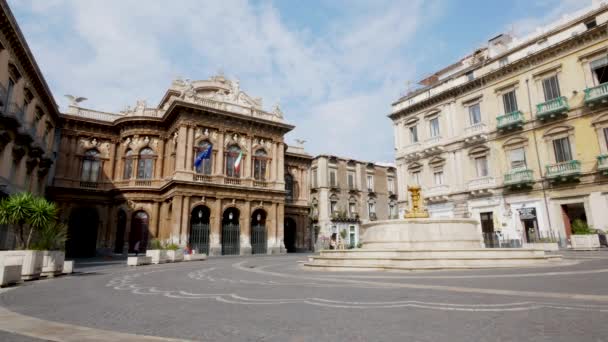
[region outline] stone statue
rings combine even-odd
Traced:
[[[273,108],[272,114],[280,118],[283,118],[283,113],[280,108],[280,104],[277,102]]]
[[[422,208],[421,197],[420,190],[421,190],[420,186],[408,186],[408,190],[411,194],[412,202],[411,209],[406,213],[405,218],[429,218],[429,214],[426,210]]]

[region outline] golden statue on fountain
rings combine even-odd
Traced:
[[[412,204],[411,202],[411,208],[405,215],[405,219],[412,218],[430,218],[427,210],[422,208],[421,197],[420,191],[421,191],[420,186],[410,186],[407,188],[411,195]]]

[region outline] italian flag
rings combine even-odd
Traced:
[[[243,154],[241,150],[236,160],[235,161],[234,165],[234,169],[236,173],[237,173],[241,172],[239,171]]]

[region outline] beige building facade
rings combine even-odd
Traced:
[[[0,1],[0,167],[0,197],[20,192],[28,191],[38,195],[44,195],[47,182],[52,176],[55,159],[55,146],[56,130],[59,113],[55,102],[47,84],[8,6],[4,1]],[[7,227],[0,227],[0,248],[11,248],[14,238]]]
[[[402,209],[407,206],[408,199],[404,189],[411,184],[422,185],[427,208],[433,217],[472,217],[479,220],[482,231],[502,241],[529,241],[544,237],[557,237],[567,245],[573,220],[580,219],[599,229],[608,230],[608,188],[606,146],[608,139],[608,30],[608,7],[600,3],[541,29],[526,37],[497,36],[470,55],[422,80],[420,89],[411,92],[394,103],[390,117],[394,124],[397,172],[400,183],[399,204]]]
[[[392,166],[341,158],[328,155],[320,155],[313,158],[310,170],[310,206],[312,225],[311,233],[314,234],[316,250],[329,248],[332,239],[337,244],[353,247],[358,245],[362,234],[361,223],[377,220],[397,219],[398,214],[397,191],[397,180],[396,169]]]

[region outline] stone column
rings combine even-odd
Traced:
[[[251,240],[250,236],[251,226],[251,205],[250,201],[245,201],[241,210],[239,221],[240,227],[240,255],[247,255],[252,254]]]
[[[176,167],[175,171],[184,170],[185,168],[186,148],[187,140],[188,126],[180,126],[179,128],[178,139],[176,149]]]
[[[271,149],[271,154],[272,158],[270,168],[270,180],[273,181],[277,181],[277,163],[278,165],[277,156],[277,148],[276,143],[273,143]]]
[[[270,206],[267,216],[267,222],[266,220],[267,228],[267,244],[270,254],[277,254],[280,252],[277,247],[278,247],[278,243],[276,239],[277,235],[278,224],[277,219],[277,204],[273,202]]]
[[[124,255],[128,254],[129,243],[129,239],[131,228],[131,224],[132,216],[133,212],[129,210],[125,212],[126,216],[125,231],[124,230],[123,243],[123,253]]]
[[[153,202],[152,207],[150,218],[149,231],[149,240],[153,238],[158,238],[159,236],[159,225],[160,221],[159,204],[158,202]]]
[[[60,165],[57,169],[56,177],[61,178],[65,177],[65,171],[67,168],[68,163],[69,165],[69,148],[68,150],[64,150],[60,148],[59,151],[59,156],[58,160],[60,161]],[[60,145],[61,146],[69,146],[69,141],[67,137],[65,136],[61,136]],[[8,145],[4,148],[8,148],[9,146]]]
[[[224,137],[225,133],[223,132],[218,132],[217,153],[216,157],[215,172],[218,175],[223,175],[224,173],[223,165],[224,163]]]
[[[160,203],[159,208],[158,224],[157,237],[160,240],[164,240],[170,237],[170,229],[166,226],[168,211],[168,204],[164,201]]]
[[[222,200],[217,198],[210,207],[210,242],[210,246],[209,255],[221,255],[221,246],[220,241],[222,214]]]
[[[284,254],[282,253],[286,253],[284,242],[284,231],[283,227],[284,223],[284,204],[282,203],[278,203],[277,206],[277,222],[276,226],[277,228],[277,237],[276,237],[278,245],[279,253]]]
[[[252,141],[253,137],[248,136],[246,145],[247,153],[245,160],[243,171],[244,171],[243,174],[245,178],[251,178],[253,177],[252,172],[252,158],[253,154],[252,145]]]
[[[277,182],[280,186],[279,188],[283,191],[285,187],[284,184],[284,170],[285,172],[284,163],[284,146],[286,146],[282,143],[278,143],[277,160],[278,160],[277,167]]]
[[[119,175],[117,175],[119,158],[118,159],[117,152],[118,150],[117,145],[120,143],[112,140],[111,145],[110,159],[112,163],[111,168],[110,179],[112,182],[119,179]]]
[[[191,196],[185,196],[183,200],[182,213],[181,217],[180,238],[180,245],[184,245],[187,243],[189,235],[189,229],[190,207],[190,202]]]
[[[76,136],[72,136],[70,143],[70,152],[69,165],[66,165],[68,172],[67,171],[68,178],[79,180],[80,179],[79,174],[81,166],[81,162],[78,159],[76,155],[77,149],[77,142],[78,138]]]
[[[193,153],[194,141],[195,127],[188,127],[188,138],[186,148],[186,170],[191,171],[193,170]]]
[[[175,243],[179,243],[180,235],[181,224],[182,206],[183,196],[179,195],[175,195],[177,196],[173,196],[172,203],[172,212],[171,225],[172,229],[171,230],[170,241]]]
[[[164,165],[165,159],[165,143],[163,139],[159,137],[158,142],[158,149],[156,152],[158,157],[157,158],[155,165],[155,174],[154,178],[159,179],[163,178]]]

